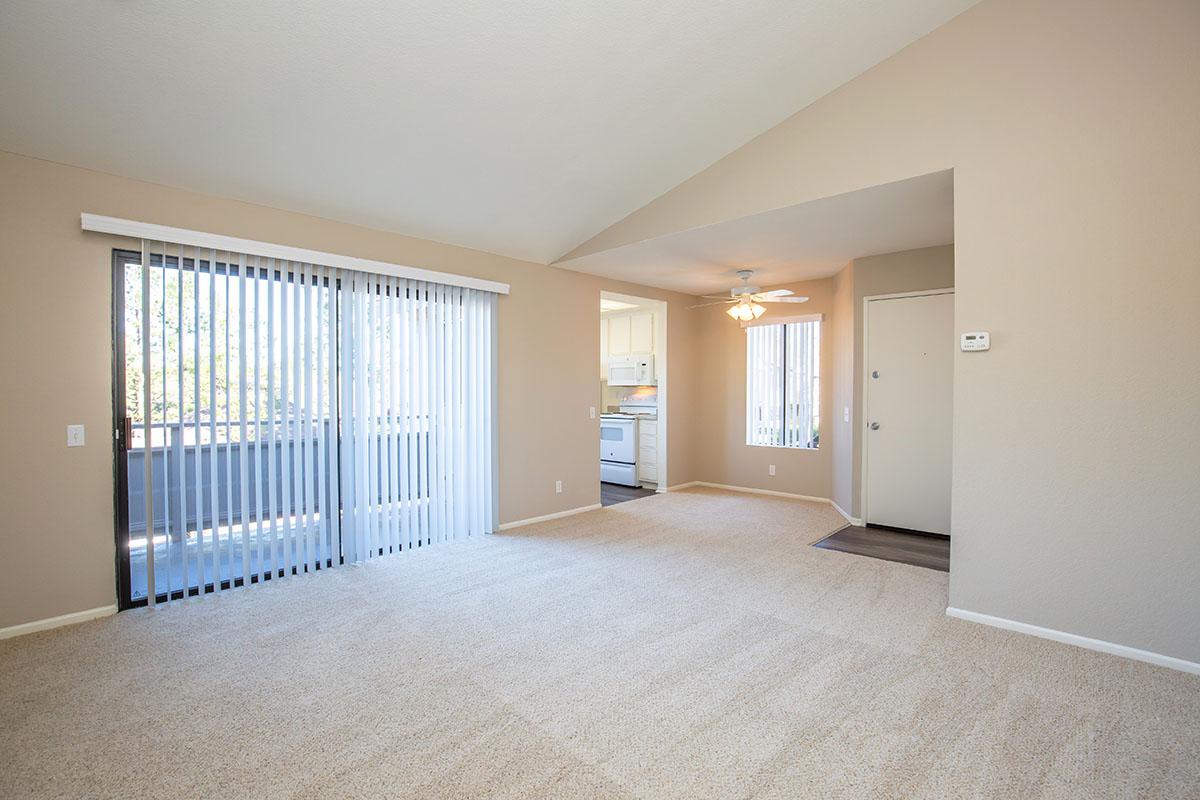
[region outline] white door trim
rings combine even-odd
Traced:
[[[862,442],[860,462],[860,517],[864,525],[869,518],[867,503],[867,459],[869,438],[866,433],[869,422],[868,418],[870,384],[868,358],[869,328],[869,310],[870,302],[902,298],[954,294],[954,287],[938,289],[871,295],[863,297],[863,337],[861,353],[862,367],[861,371],[862,387],[862,405],[860,437]]]

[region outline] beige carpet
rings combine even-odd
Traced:
[[[841,524],[828,506],[702,490],[640,499],[588,514],[345,569],[0,642],[0,797],[177,798],[489,797],[502,798],[957,798],[1200,797],[1200,679],[1180,673],[946,618],[946,574],[806,546]]]

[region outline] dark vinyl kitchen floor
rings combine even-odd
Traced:
[[[601,482],[601,506],[607,506],[655,494],[655,490]]]
[[[848,526],[814,544],[815,547],[860,555],[948,572],[950,557],[950,538],[937,535],[907,532],[871,527]]]

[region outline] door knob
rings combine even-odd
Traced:
[[[878,430],[880,426],[878,422],[871,422],[869,426],[871,430]]]

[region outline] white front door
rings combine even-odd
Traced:
[[[954,328],[953,293],[946,293],[866,301],[866,376],[864,417],[865,499],[866,522],[945,535],[950,534]]]

